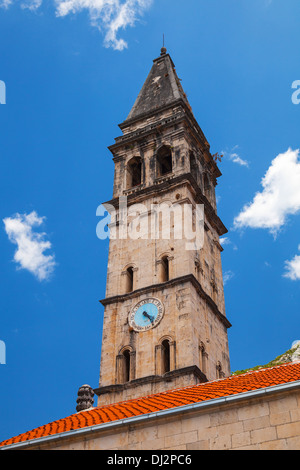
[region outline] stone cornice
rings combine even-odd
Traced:
[[[195,202],[199,204],[203,204],[205,208],[205,213],[211,225],[217,232],[219,236],[225,235],[228,231],[221,220],[217,215],[214,209],[207,199],[202,193],[194,178],[191,173],[187,173],[161,182],[145,188],[142,187],[136,190],[127,196],[128,205],[139,203],[147,198],[157,196],[158,191],[160,195],[165,191],[169,191],[172,189],[184,184],[189,184],[193,189],[195,196]],[[115,198],[102,204],[105,206],[106,204],[114,206],[117,209],[119,205],[119,198]]]
[[[206,376],[196,365],[179,369],[175,369],[162,375],[163,376],[155,375],[138,378],[124,384],[114,384],[106,386],[101,387],[94,389],[94,393],[98,396],[108,393],[117,392],[122,392],[129,389],[148,384],[170,381],[177,377],[185,375],[193,375],[197,377],[201,384],[208,381]]]
[[[118,295],[110,297],[100,300],[100,303],[105,307],[108,305],[115,303],[123,302],[129,299],[133,299],[139,297],[140,295],[147,294],[151,292],[161,291],[164,287],[171,287],[179,284],[186,283],[191,283],[197,291],[200,296],[205,300],[210,307],[214,313],[227,329],[232,326],[228,319],[219,310],[216,304],[210,296],[206,293],[201,285],[192,273],[187,275],[175,278],[163,283],[156,284],[138,289],[130,293]]]

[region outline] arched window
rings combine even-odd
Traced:
[[[176,369],[176,342],[169,336],[164,336],[155,347],[155,366],[156,374],[161,376],[167,373]]]
[[[128,162],[127,167],[127,189],[133,188],[142,184],[142,162],[140,157],[134,157]]]
[[[130,346],[123,348],[117,357],[117,380],[120,384],[129,382],[135,378],[135,353]]]
[[[128,267],[126,271],[126,293],[129,293],[133,291],[134,279],[134,272],[133,267]]]
[[[123,353],[124,359],[124,370],[123,372],[124,382],[129,382],[130,380],[130,352],[129,350],[125,350]]]
[[[162,146],[159,150],[157,154],[158,172],[158,176],[163,176],[168,174],[172,172],[173,170],[172,157],[172,153],[170,148],[166,146]]]
[[[161,263],[161,282],[165,282],[169,281],[170,277],[169,268],[169,260],[167,256],[166,256],[162,258]]]
[[[164,340],[162,343],[162,352],[161,356],[162,364],[162,374],[164,374],[170,371],[171,370],[170,361],[170,344],[169,340]]]

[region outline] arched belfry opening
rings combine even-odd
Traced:
[[[127,167],[126,184],[126,188],[129,189],[136,187],[142,184],[142,161],[140,157],[134,157],[128,162]]]
[[[162,146],[158,151],[157,154],[157,169],[158,167],[157,176],[159,177],[167,175],[171,173],[172,173],[173,169],[172,152],[170,147],[166,146]]]

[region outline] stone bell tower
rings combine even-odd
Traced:
[[[164,47],[159,58],[154,60],[151,70],[133,107],[126,120],[119,125],[123,135],[115,139],[115,143],[110,147],[115,165],[113,199],[105,203],[115,208],[116,216],[112,225],[116,229],[124,221],[120,215],[122,201],[126,200],[128,211],[135,207],[142,207],[141,218],[148,221],[153,214],[154,208],[163,203],[182,208],[186,205],[192,206],[192,215],[197,205],[204,208],[203,243],[200,248],[186,249],[186,240],[175,237],[147,236],[141,231],[139,236],[110,238],[107,278],[106,297],[101,302],[105,308],[104,317],[99,388],[94,391],[99,397],[99,404],[107,404],[212,380],[230,375],[227,329],[231,326],[225,314],[221,256],[222,249],[218,238],[227,232],[217,213],[215,191],[217,179],[221,174],[210,152],[210,147],[194,116],[175,69],[174,63]],[[158,234],[162,234],[163,217],[157,221]],[[129,216],[124,225],[129,228],[132,222]]]

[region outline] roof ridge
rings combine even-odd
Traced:
[[[252,374],[264,371],[278,368],[295,364],[300,363],[300,361],[290,361],[290,362],[279,364],[278,364],[271,366],[263,365],[265,366],[254,366],[259,368],[255,369],[254,368],[246,371],[239,374],[234,375],[234,373],[228,378],[234,378]]]

